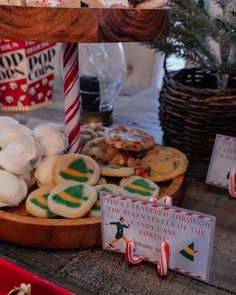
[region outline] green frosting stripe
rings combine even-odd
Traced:
[[[90,179],[87,177],[82,177],[74,176],[70,174],[66,173],[63,171],[62,171],[58,174],[60,174],[60,176],[64,178],[64,179],[77,181],[78,182],[86,182]]]
[[[144,196],[152,196],[152,193],[150,192],[141,191],[128,187],[130,186],[125,186],[124,188],[131,193],[138,194]]]
[[[40,202],[37,197],[33,198],[32,197],[31,201],[33,204],[41,208],[41,209],[48,210],[48,206]],[[42,196],[45,200],[46,201],[47,201],[49,194],[48,192],[47,194],[43,194]]]

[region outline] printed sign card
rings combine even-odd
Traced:
[[[133,239],[135,246],[135,255],[156,264],[159,263],[160,248],[162,241],[168,241],[170,248],[170,256],[169,269],[179,272],[203,281],[208,281],[215,224],[215,217],[204,215],[180,208],[154,203],[149,203],[121,197],[109,194],[103,194],[101,197],[102,219],[103,249],[124,253],[126,248],[126,242]]]
[[[218,134],[217,133],[214,145],[210,163],[206,180],[206,183],[224,188],[228,188],[228,176],[229,172],[236,172],[236,137],[232,137]]]

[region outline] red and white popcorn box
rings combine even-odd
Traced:
[[[43,106],[47,105],[52,102],[52,98],[54,71],[54,59],[56,54],[55,43],[45,42],[35,42],[13,41],[2,39],[0,39],[0,110],[5,111],[28,111]]]

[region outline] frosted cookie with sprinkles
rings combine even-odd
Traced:
[[[104,184],[102,185],[98,185],[94,186],[97,192],[97,200],[88,215],[90,217],[97,217],[101,216],[100,198],[100,193],[102,192],[113,193],[117,195],[127,196],[127,192],[121,187],[117,185],[113,184]]]
[[[67,154],[60,157],[57,161],[54,170],[54,179],[56,183],[60,183],[66,180],[71,180],[92,185],[95,185],[98,181],[100,177],[100,169],[96,162],[91,158],[85,155],[79,154]]]
[[[107,143],[111,145],[117,149],[126,150],[124,151],[140,152],[151,148],[155,145],[154,137],[143,130],[142,130],[138,128],[128,127],[123,125],[119,125],[113,128],[112,128],[108,135],[107,134],[106,139]]]
[[[56,217],[54,216],[56,215],[49,211],[47,200],[49,195],[53,188],[53,186],[46,186],[35,190],[29,194],[29,195],[26,200],[26,211],[31,215],[36,217],[45,218],[49,218]]]
[[[131,177],[124,178],[121,180],[119,185],[125,189],[129,194],[130,197],[139,199],[140,200],[149,200],[150,198],[157,197],[159,192],[159,186],[153,182],[149,180],[142,177],[136,176],[129,176]]]
[[[66,182],[58,184],[51,192],[48,198],[48,206],[50,211],[58,215],[62,216],[66,218],[79,218],[85,216],[91,209],[97,200],[97,193],[94,187],[87,184],[81,183],[74,181],[66,181]]]
[[[105,166],[100,166],[100,172],[102,176],[115,177],[127,177],[135,174],[135,172],[133,168],[131,167],[123,167],[115,165],[109,165]]]

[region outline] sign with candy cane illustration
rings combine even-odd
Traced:
[[[206,180],[206,183],[228,189],[229,177],[230,172],[236,172],[236,137],[227,136],[223,135],[217,134],[215,140],[210,163]]]
[[[157,264],[160,269],[161,265],[168,265],[168,268],[203,281],[209,281],[209,274],[213,240],[215,225],[215,217],[195,212],[165,204],[161,204],[157,202],[145,202],[105,193],[101,195],[102,223],[103,248],[112,251],[125,253],[127,259],[127,251],[133,247],[134,248],[129,254],[128,258],[138,263],[138,258]],[[166,252],[168,255],[168,261],[164,260]],[[162,271],[166,273],[166,269],[162,268],[160,275]],[[161,250],[165,247],[164,251]]]

